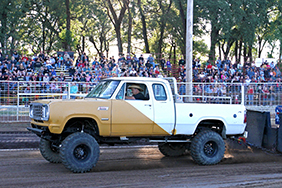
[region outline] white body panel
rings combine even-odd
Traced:
[[[163,101],[161,101],[153,100],[154,118],[154,120],[152,120],[164,130],[170,134],[172,134],[173,128],[174,130],[175,114],[174,103],[172,98],[169,94],[167,97],[167,100]],[[169,93],[167,90],[166,93]],[[168,90],[168,88],[165,89]]]
[[[219,120],[223,122],[226,128],[226,135],[242,134],[245,130],[244,117],[244,112],[245,108],[241,105],[217,104],[211,104],[189,103],[175,103],[177,116],[176,119],[176,130],[177,134],[189,134],[187,135],[193,134],[197,126],[201,121],[206,120]]]

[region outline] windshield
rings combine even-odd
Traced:
[[[102,98],[107,99],[111,98],[112,95],[116,89],[120,81],[105,80],[107,81],[102,81],[85,97],[88,98]]]

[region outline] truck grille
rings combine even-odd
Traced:
[[[33,103],[32,107],[33,109],[33,115],[34,119],[41,119],[43,116],[43,108],[44,108],[42,104],[38,103]]]
[[[42,104],[35,104],[31,107],[33,107],[33,116],[36,118],[42,118],[43,107]]]

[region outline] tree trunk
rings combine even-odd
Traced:
[[[209,55],[209,60],[214,63],[215,61],[215,54],[216,44],[218,39],[219,33],[219,31],[216,27],[212,25],[211,36],[211,43]]]
[[[116,27],[118,28],[115,27],[115,30],[117,37],[117,42],[119,53],[119,55],[122,55],[123,54],[123,50],[122,43],[121,34],[120,27]]]
[[[165,25],[163,22],[160,26],[160,35],[159,39],[158,44],[157,56],[156,56],[159,61],[161,58],[162,49],[163,43],[163,39],[165,27]]]
[[[235,51],[234,49],[235,53],[235,62],[238,62],[238,40],[236,40],[235,43]]]
[[[94,40],[93,36],[91,36],[90,35],[89,40],[93,45],[99,55],[101,53]]]
[[[245,64],[248,58],[247,55],[247,44],[244,44],[243,52],[244,60],[244,64]]]
[[[218,44],[218,49],[219,57],[222,61],[221,49],[221,46],[219,41]]]
[[[127,53],[130,54],[131,52],[131,41],[132,27],[132,17],[131,12],[129,6],[128,7],[128,20],[129,18],[128,23],[128,40]]]
[[[46,38],[45,33],[45,21],[43,21],[42,24],[42,51],[45,51],[45,42]]]
[[[109,17],[114,26],[116,34],[118,44],[119,55],[123,54],[123,49],[122,44],[121,33],[120,28],[121,30],[121,24],[128,6],[129,2],[129,0],[122,0],[123,4],[119,12],[119,17],[117,16],[112,4],[111,0],[107,0],[108,7],[109,11],[110,9],[111,15],[107,12]]]
[[[185,45],[186,41],[186,14],[184,10],[184,8],[182,4],[182,1],[180,0],[178,0],[179,5],[180,9],[180,15],[182,23],[182,28],[184,28],[183,37],[183,42]],[[186,58],[186,49],[184,44],[182,48],[181,46],[181,51],[184,57],[185,60]]]
[[[161,12],[162,10],[161,20],[159,25],[160,29],[160,35],[158,43],[157,55],[157,59],[160,60],[161,58],[162,49],[163,45],[164,34],[166,25],[166,17],[164,16],[168,15],[169,12],[171,7],[172,1],[170,0],[170,1],[166,9],[163,6],[162,1],[158,1]]]
[[[83,34],[82,39],[82,51],[85,52],[85,36]]]
[[[241,57],[242,45],[243,41],[242,43],[242,38],[241,38],[239,43],[238,54],[238,62],[241,62]]]
[[[6,37],[7,31],[7,14],[3,13],[2,15],[1,24],[1,29],[0,27],[2,37],[0,37],[1,47],[5,49],[2,51],[4,55],[5,54],[7,53],[5,47],[6,49],[6,45],[7,35]]]
[[[67,14],[66,23],[66,40],[65,49],[66,51],[70,51],[71,49],[71,33],[70,29],[71,23],[71,17],[69,4],[69,0],[65,0],[66,6],[66,16]]]
[[[139,14],[140,12],[142,25],[142,30],[145,46],[145,51],[146,53],[150,53],[149,45],[147,35],[146,19],[144,14],[143,11],[141,3],[141,0],[138,0]]]
[[[228,42],[226,44],[226,49],[224,49],[225,43],[224,41],[222,45],[221,44],[221,49],[223,53],[224,57],[222,57],[226,60],[229,54],[231,48],[234,42],[234,40],[228,40]],[[235,58],[237,56],[236,47],[235,45]],[[237,42],[236,45],[238,45]]]
[[[176,45],[174,41],[172,47],[173,45],[173,51],[174,55],[173,53],[174,57],[174,64],[176,65],[177,64],[176,57]]]
[[[248,47],[248,51],[249,61],[251,64],[253,60],[252,55],[252,45],[251,43]]]

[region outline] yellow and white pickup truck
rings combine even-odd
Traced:
[[[107,144],[111,145],[141,141],[154,142],[158,144],[159,149],[162,154],[173,157],[180,156],[189,151],[194,161],[201,165],[206,165],[217,164],[222,160],[225,150],[225,146],[224,139],[243,135],[246,127],[245,107],[243,105],[187,103],[177,100],[179,97],[176,91],[176,79],[125,77],[103,79],[84,99],[42,100],[33,102],[30,106],[31,127],[27,129],[41,137],[40,146],[40,151],[43,157],[50,162],[55,163],[63,162],[64,166],[74,172],[86,172],[91,170],[96,164],[98,160],[100,151],[99,144]]]

